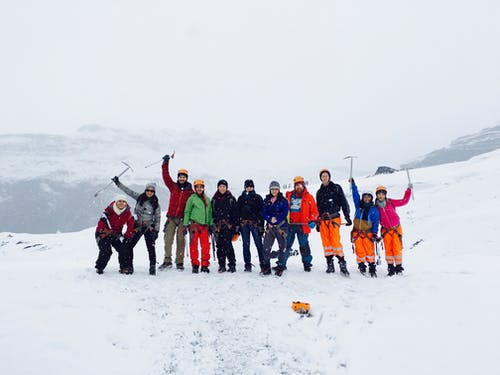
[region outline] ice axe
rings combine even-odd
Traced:
[[[409,186],[412,186],[412,184],[410,176],[409,170],[410,169],[406,168],[407,178],[408,176],[408,182]],[[412,200],[414,200],[414,198],[413,187],[411,190]]]
[[[159,163],[163,161],[163,157],[162,159],[149,164],[144,167],[144,168],[148,168]],[[175,149],[174,151],[170,157],[172,159],[174,159],[175,153]]]
[[[121,173],[116,176],[119,177],[120,177],[129,170],[129,169],[133,171],[133,169],[130,165],[125,162],[122,161],[120,162],[127,166],[126,167]],[[103,188],[97,191],[94,195],[94,197],[96,197],[100,194],[99,193],[105,190],[114,183],[112,181]]]
[[[344,159],[350,159],[350,168],[349,181],[353,180],[352,179],[353,171],[353,159],[358,157],[356,156],[347,156],[342,159],[346,160]],[[351,185],[351,190],[352,188],[352,183]]]

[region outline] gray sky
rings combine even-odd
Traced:
[[[496,0],[378,0],[296,1],[292,0],[214,1],[123,0],[47,1],[5,1],[0,2],[0,133],[35,132],[64,133],[90,123],[125,129],[178,128],[231,129],[240,133],[256,132],[287,145],[291,152],[339,157],[350,154],[392,162],[402,162],[448,144],[452,139],[498,123],[500,119],[500,2]]]

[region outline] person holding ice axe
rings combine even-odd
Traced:
[[[175,236],[177,234],[177,248],[175,261],[177,270],[184,270],[185,242],[185,237],[186,233],[183,227],[183,222],[184,212],[188,198],[194,193],[191,183],[188,182],[188,171],[185,169],[179,169],[177,175],[177,180],[175,183],[169,174],[169,161],[173,156],[167,155],[163,156],[162,172],[162,176],[165,184],[170,192],[169,206],[167,213],[167,220],[164,229],[165,255],[164,260],[158,269],[163,270],[172,267],[172,249]]]
[[[404,269],[402,265],[402,251],[403,247],[402,238],[403,233],[399,217],[395,208],[406,205],[409,201],[412,194],[413,186],[410,181],[402,199],[393,199],[387,198],[387,188],[384,186],[378,186],[376,190],[376,199],[375,203],[378,208],[380,216],[381,233],[385,250],[385,255],[388,266],[388,276],[392,276],[395,274],[401,274]]]

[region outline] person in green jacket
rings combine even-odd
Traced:
[[[199,259],[198,242],[200,243],[201,251],[201,272],[209,273],[210,247],[209,237],[213,229],[213,225],[212,208],[209,197],[204,192],[204,181],[200,179],[193,182],[195,193],[190,196],[187,201],[184,213],[184,220],[183,225],[190,233],[190,254],[192,266],[192,273],[199,273],[200,262]]]

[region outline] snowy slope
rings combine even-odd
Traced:
[[[134,276],[118,275],[116,253],[102,277],[94,273],[93,264],[97,254],[92,228],[76,233],[44,235],[0,233],[0,374],[198,374],[277,374],[344,374],[381,373],[432,374],[500,373],[500,366],[497,361],[500,305],[496,297],[500,282],[496,274],[500,244],[495,230],[500,198],[497,187],[500,182],[500,150],[464,162],[414,170],[415,199],[399,210],[405,232],[404,277],[383,277],[385,267],[379,267],[379,279],[366,278],[357,273],[348,238],[348,228],[343,227],[342,236],[352,278],[344,279],[337,273],[327,276],[318,233],[311,233],[314,269],[309,275],[303,272],[298,257],[290,258],[289,269],[282,278],[266,277],[241,272],[241,242],[237,242],[238,273],[218,275],[214,263],[210,275],[194,275],[189,272],[165,271],[154,277],[147,275],[147,253],[142,243],[136,248]],[[390,175],[356,179],[361,190],[372,189],[381,183],[389,187],[389,196],[401,198],[406,185],[406,173],[400,172]],[[289,308],[293,299],[311,302],[313,317],[303,319]],[[420,243],[411,250],[410,245],[421,239]],[[158,255],[164,255],[159,240]],[[318,186],[309,186],[313,193]]]

